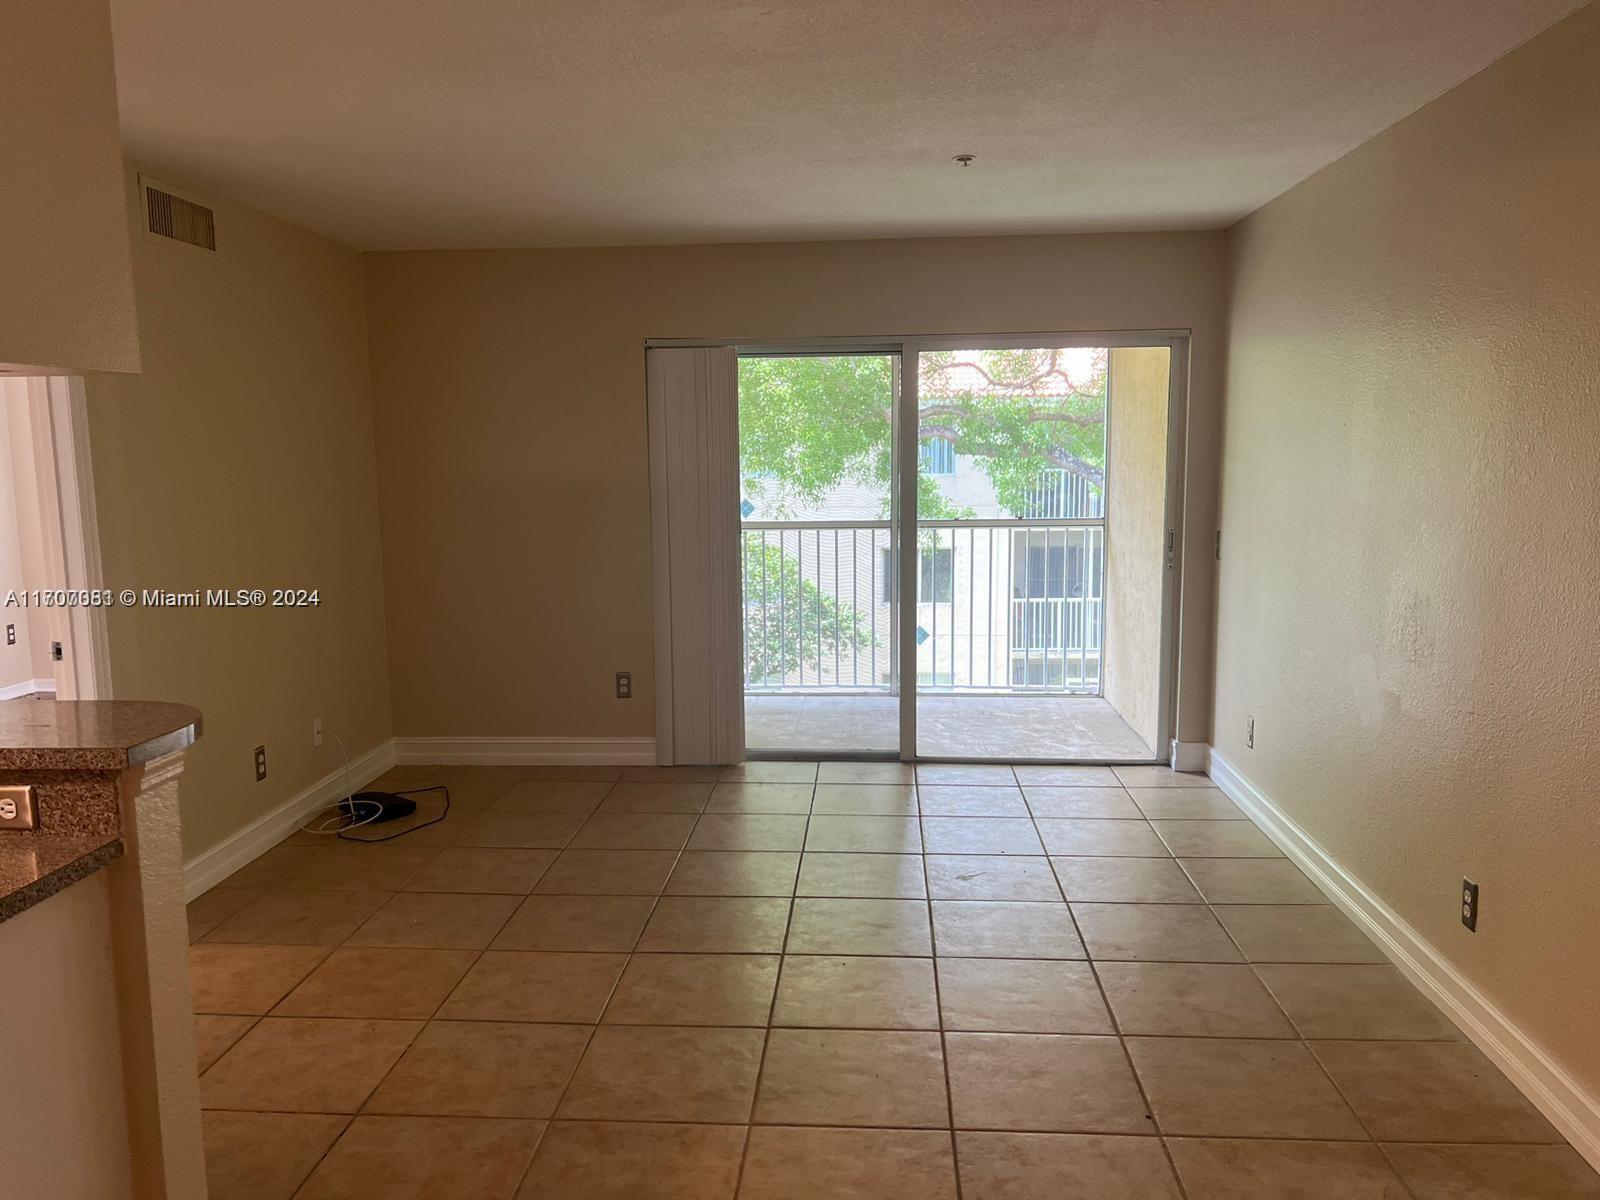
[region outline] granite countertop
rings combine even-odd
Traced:
[[[186,748],[201,735],[201,713],[186,705],[153,701],[78,701],[18,700],[0,704],[0,770],[120,770]]]
[[[14,916],[119,858],[124,850],[116,790],[116,773],[187,748],[201,735],[201,714],[195,708],[173,703],[145,701],[79,701],[18,700],[0,703],[0,783],[33,783],[40,810],[39,830],[0,830],[0,922]]]
[[[76,837],[61,835],[0,833],[0,922],[17,915],[52,895],[85,878],[122,855],[124,850],[120,835],[92,837]]]

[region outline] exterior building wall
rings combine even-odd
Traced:
[[[1159,705],[1166,512],[1166,470],[1170,352],[1165,348],[1120,348],[1111,350],[1107,477],[1109,495],[1106,554],[1106,592],[1105,697],[1135,732],[1159,752],[1168,735],[1160,726]]]

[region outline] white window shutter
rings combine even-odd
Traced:
[[[739,510],[737,355],[732,347],[647,349],[647,394],[649,415],[656,668],[656,760],[663,765],[736,763],[743,759],[744,733]]]

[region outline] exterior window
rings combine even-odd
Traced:
[[[1051,538],[1049,544],[1030,544],[1027,532],[1019,531],[1014,536],[1013,575],[1013,596],[1017,599],[1042,599],[1068,597],[1081,597],[1085,594],[1084,551],[1081,546],[1063,544],[1057,535]]]
[[[941,438],[924,439],[920,444],[920,466],[923,474],[937,476],[947,476],[955,474],[955,451],[952,443]]]
[[[953,603],[953,548],[944,547],[931,550],[922,550],[919,555],[919,603]],[[881,554],[882,601],[889,604],[893,598],[893,559],[889,549],[882,549]]]
[[[920,555],[920,581],[919,600],[923,603],[951,603],[953,599],[953,548],[937,548],[933,550],[923,550]]]

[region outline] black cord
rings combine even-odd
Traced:
[[[383,837],[372,838],[351,836],[346,830],[342,829],[335,835],[344,840],[372,844],[390,841],[441,822],[450,814],[450,799],[448,787],[444,785],[431,786],[400,790],[389,793],[398,796],[409,796],[424,793],[443,791],[445,798],[444,808],[439,816]],[[363,822],[352,827],[359,828],[375,822]]]

